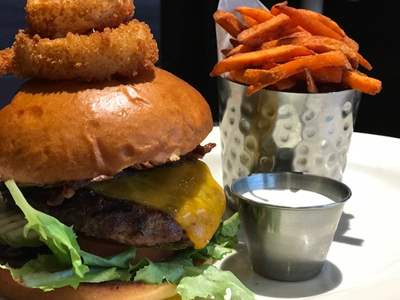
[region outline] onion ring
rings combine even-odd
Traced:
[[[131,78],[140,73],[153,68],[158,58],[158,48],[148,25],[137,20],[133,20],[126,24],[122,24],[116,29],[107,28],[100,32],[94,32],[89,35],[82,35],[69,33],[65,38],[51,39],[41,39],[39,35],[31,36],[23,31],[18,32],[13,48],[14,55],[10,72],[20,77],[30,77],[53,80],[75,79],[85,81],[98,81],[107,80],[116,75]]]
[[[0,50],[0,76],[6,75],[12,72],[12,63],[14,55],[13,49],[12,48],[8,48],[6,49]]]
[[[134,6],[132,0],[39,0],[28,0],[25,8],[27,15],[27,20],[31,32],[38,34],[42,37],[57,38],[66,36],[68,32],[75,33],[86,33],[93,29],[98,30],[102,30],[107,27],[116,27],[121,23],[128,21],[132,18],[134,11]]]

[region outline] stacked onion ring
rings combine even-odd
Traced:
[[[108,80],[116,75],[131,78],[142,72],[153,68],[158,59],[158,48],[150,29],[145,23],[132,19],[134,8],[132,0],[88,0],[82,1],[50,0],[28,0],[26,7],[29,28],[19,32],[16,36],[15,42],[11,48],[0,51],[0,75],[13,74],[20,77],[27,78],[31,77],[52,80],[68,80],[75,79],[83,81],[99,81]]]

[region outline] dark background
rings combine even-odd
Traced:
[[[400,137],[399,113],[395,88],[395,78],[399,69],[399,59],[395,57],[394,37],[398,36],[398,26],[389,25],[388,0],[379,1],[353,0],[305,0],[301,1],[289,1],[289,4],[298,7],[317,7],[320,2],[325,14],[337,21],[346,31],[349,35],[359,42],[362,54],[373,64],[374,70],[368,74],[383,80],[384,89],[382,93],[373,97],[364,94],[356,124],[356,131]],[[199,1],[177,0],[136,0],[136,17],[149,23],[159,43],[161,55],[159,65],[186,80],[200,91],[208,100],[213,110],[215,122],[218,118],[218,98],[216,88],[216,80],[209,77],[209,73],[216,60],[215,27],[211,16],[218,6],[218,0]],[[24,0],[0,0],[0,47],[4,48],[10,45],[17,29],[24,27]],[[10,100],[22,81],[11,77],[0,78],[0,106],[4,105]],[[278,1],[262,1],[269,7]]]

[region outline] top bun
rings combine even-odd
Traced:
[[[112,81],[103,83],[59,82],[30,81],[23,86],[10,104],[0,111],[0,181],[12,179],[22,184],[44,185],[72,181],[88,180],[101,176],[112,176],[131,166],[149,163],[159,165],[191,151],[206,138],[213,125],[210,109],[204,98],[190,85],[173,75],[161,69],[155,69],[154,73],[143,75],[128,82]]]

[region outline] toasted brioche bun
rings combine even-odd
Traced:
[[[8,300],[23,300],[27,299],[32,300],[112,300],[116,299],[121,300],[156,300],[167,299],[176,295],[176,286],[168,284],[158,285],[149,285],[137,283],[120,283],[82,284],[76,291],[72,288],[63,288],[50,292],[43,292],[40,290],[27,288],[19,284],[13,280],[8,270],[0,269],[0,296],[4,297]]]
[[[213,127],[210,109],[204,98],[190,85],[173,75],[161,69],[157,69],[151,74],[146,74],[129,82],[112,81],[103,83],[57,82],[31,81],[25,84],[10,104],[0,111],[0,181],[12,179],[21,184],[44,185],[72,181],[88,180],[101,176],[112,176],[129,167],[150,162],[155,165],[161,164],[191,151],[204,140]]]

